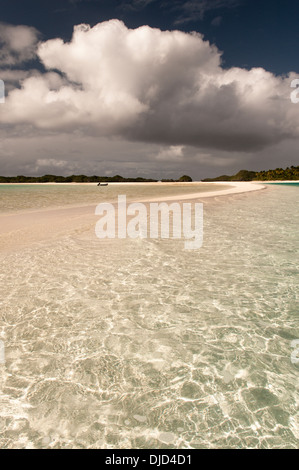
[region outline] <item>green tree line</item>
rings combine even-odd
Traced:
[[[202,180],[203,182],[222,181],[281,181],[285,181],[289,180],[292,181],[299,180],[299,166],[292,166],[285,169],[279,168],[274,169],[276,170],[259,171],[259,172],[244,170],[239,171],[237,174],[231,176],[225,175],[220,176],[215,178],[207,178]]]
[[[111,182],[156,182],[158,180],[139,177],[135,178],[125,178],[119,175],[116,175],[112,177],[103,176],[99,176],[73,175],[67,177],[48,174],[47,175],[36,177],[20,175],[11,177],[0,176],[0,183],[88,183]],[[182,182],[187,182],[192,181],[192,178],[186,175],[184,175],[177,180],[163,180],[161,181]]]

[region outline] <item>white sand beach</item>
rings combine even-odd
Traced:
[[[91,232],[94,228],[97,217],[95,215],[95,204],[81,205],[76,204],[63,207],[21,211],[17,213],[4,214],[0,214],[0,251],[13,250],[17,250],[32,243],[50,239],[55,239],[76,232]],[[207,183],[206,184],[215,186],[215,190],[211,191],[172,195],[168,196],[162,195],[156,197],[138,198],[138,192],[134,202],[140,202],[147,203],[161,201],[177,201],[196,200],[203,201],[208,198],[230,196],[265,189],[264,185],[248,182],[224,183]],[[159,194],[159,188],[168,186],[172,183],[132,183],[137,188],[144,186],[153,186],[157,187],[157,194]],[[119,195],[127,183],[112,183],[113,187],[119,189]],[[187,183],[183,185],[192,187],[199,183]],[[206,183],[200,183],[204,187]],[[176,184],[179,188],[180,183]],[[87,184],[78,184],[81,186]]]
[[[170,196],[163,198],[163,201],[167,201],[174,200],[178,201],[189,199],[202,199],[214,197],[245,193],[265,189],[265,187],[261,183],[251,182],[214,182],[212,183],[200,183],[204,185],[204,184],[215,185],[215,190],[202,193],[195,193],[177,196]],[[231,187],[225,189],[217,189],[217,186],[222,186],[227,185]],[[156,198],[152,198],[149,202],[158,201],[162,199],[158,197]]]

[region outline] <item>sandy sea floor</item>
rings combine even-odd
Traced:
[[[22,185],[2,185],[2,190],[4,194],[0,200],[0,235],[0,251],[15,250],[35,242],[62,236],[86,228],[89,223],[93,229],[97,219],[95,212],[96,203],[105,202],[111,202],[117,207],[117,194],[126,194],[128,202],[141,202],[145,203],[163,201],[167,202],[176,201],[201,201],[211,198],[260,190],[264,189],[264,185],[252,183],[240,183],[228,184],[218,183],[208,184],[202,183],[180,184],[173,185],[169,184],[150,183],[142,184],[138,183],[132,184],[116,183],[110,184],[108,193],[106,188],[97,188],[95,184],[86,184],[64,184],[50,185],[53,189],[45,195],[42,188],[41,191],[35,191],[38,186],[43,188],[43,184],[26,185],[33,191],[24,190]],[[76,191],[81,187],[84,192],[78,192],[70,198],[67,194],[70,185]],[[85,205],[80,201],[85,200]],[[90,199],[94,201],[91,205]]]
[[[234,183],[215,193],[211,187],[203,193],[194,192],[195,185],[177,195],[168,189],[161,195],[145,194],[140,185],[128,195],[128,200],[151,201],[160,198],[164,201],[204,202],[204,242],[199,250],[184,250],[184,240],[160,239],[115,239],[99,240],[95,235],[95,204],[86,192],[84,201],[80,201],[66,188],[45,195],[38,208],[32,207],[32,195],[13,196],[18,203],[0,214],[0,350],[0,447],[8,448],[297,448],[299,440],[298,401],[298,364],[291,360],[293,341],[299,338],[298,315],[298,188],[259,185],[255,183]]]

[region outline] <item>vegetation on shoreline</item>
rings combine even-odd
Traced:
[[[56,183],[80,183],[119,182],[125,182],[127,183],[132,182],[136,183],[153,182],[158,182],[154,179],[148,179],[140,177],[134,178],[125,178],[119,175],[116,175],[112,177],[97,176],[75,175],[68,176],[66,177],[54,175],[46,175],[39,177],[35,177],[19,175],[12,177],[8,177],[0,176],[0,183]],[[192,178],[186,175],[184,175],[177,180],[163,180],[161,181],[174,182],[192,182]]]
[[[237,174],[231,176],[225,175],[220,176],[215,178],[207,178],[202,180],[203,182],[224,181],[274,181],[278,180],[283,181],[289,180],[292,181],[299,180],[299,167],[292,166],[285,169],[279,168],[274,170],[262,171],[259,172],[244,170],[239,171]]]
[[[126,178],[119,175],[116,175],[112,177],[104,176],[90,176],[82,175],[60,176],[48,174],[47,175],[36,177],[19,175],[11,177],[0,176],[0,183],[73,183],[97,183],[102,182],[106,183],[113,182],[124,182],[128,183],[132,182],[136,183],[153,182],[158,182],[158,180],[139,177],[135,178]],[[292,166],[285,169],[279,168],[272,170],[256,172],[254,171],[242,170],[233,176],[225,175],[213,178],[207,178],[202,180],[203,182],[226,181],[285,181],[287,180],[292,181],[299,180],[299,166]],[[162,179],[161,182],[192,182],[192,178],[186,174],[177,179]]]
[[[192,178],[191,177],[187,175],[183,175],[183,176],[178,179],[179,180],[169,179],[163,179],[160,181],[165,182],[192,182]]]

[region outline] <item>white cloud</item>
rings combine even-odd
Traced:
[[[261,68],[249,70],[237,68],[226,70],[221,67],[221,54],[197,33],[188,34],[178,31],[162,31],[145,26],[131,31],[119,20],[111,20],[90,28],[87,24],[75,27],[72,41],[66,44],[59,38],[39,44],[38,54],[45,67],[49,70],[56,69],[65,79],[58,74],[49,73],[24,79],[23,88],[11,91],[7,100],[5,112],[1,117],[2,123],[29,123],[43,129],[61,129],[71,131],[77,128],[83,128],[89,133],[99,135],[117,135],[127,139],[174,145],[190,145],[200,147],[247,151],[262,148],[290,137],[298,137],[298,116],[289,100],[289,79],[277,77]],[[52,83],[54,75],[57,79],[54,88]]]
[[[207,168],[209,159],[215,158],[214,166],[221,167],[241,159],[238,168],[253,167],[246,163],[257,154],[265,156],[266,150],[285,143],[297,142],[299,135],[298,108],[290,100],[292,74],[288,77],[278,77],[261,68],[247,70],[238,68],[224,69],[221,64],[221,53],[199,34],[176,31],[163,31],[145,26],[131,31],[119,20],[110,20],[91,28],[87,25],[76,26],[71,42],[65,43],[59,38],[39,43],[38,56],[46,69],[45,73],[20,70],[3,71],[10,82],[9,93],[5,105],[1,105],[0,121],[6,134],[21,144],[14,146],[24,153],[26,138],[28,166],[22,168],[57,168],[57,161],[67,162],[65,171],[84,166],[87,156],[91,159],[90,170],[94,174],[93,165],[97,154],[96,143],[105,141],[106,157],[101,156],[100,161],[104,162],[103,172],[121,168],[135,169],[138,161],[147,162],[138,167],[145,173],[154,169],[158,159],[161,167],[171,163],[174,173],[197,161]],[[82,150],[79,156],[68,142],[77,133],[76,146]],[[145,142],[149,145],[144,153],[140,144],[135,144],[138,154],[133,153],[133,142]],[[118,149],[120,157],[115,158],[116,150],[108,150],[107,139],[115,139],[110,148]],[[19,80],[23,83],[20,89],[11,87]],[[62,144],[54,151],[53,138]],[[34,160],[29,160],[35,144]],[[7,165],[7,171],[11,171],[11,160]],[[33,136],[27,137],[28,128]],[[5,158],[5,152],[0,150],[0,154]]]
[[[39,32],[35,28],[23,25],[18,25],[16,26],[0,22],[0,59],[1,67],[9,65],[9,66],[17,64],[33,59],[35,56],[36,48],[39,36]]]

